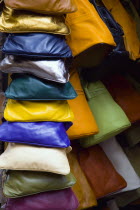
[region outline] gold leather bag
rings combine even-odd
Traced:
[[[66,25],[64,16],[48,16],[35,13],[29,11],[19,10],[14,10],[8,7],[5,7],[0,17],[0,32],[11,33],[21,33],[34,32],[51,33],[55,34],[66,35],[70,33],[70,31],[68,27]]]
[[[77,71],[73,69],[70,73],[70,81],[76,91],[78,95],[79,96],[74,99],[70,100],[68,100],[68,104],[69,104],[74,114],[75,118],[71,127],[67,132],[68,135],[71,140],[76,139],[83,137],[84,137],[99,133],[98,132],[98,128],[96,122],[92,113],[87,102],[85,95],[80,82],[79,76]]]
[[[71,151],[71,147],[65,148],[66,149],[58,148],[60,149],[54,148],[41,147],[35,146],[31,146],[23,144],[21,144],[9,143],[6,149],[2,154],[0,157],[0,169],[16,170],[37,171],[42,171],[54,173],[59,174],[66,175],[70,173],[70,168],[66,153],[70,152]]]
[[[39,13],[44,14],[53,14],[57,15],[69,13],[74,12],[78,9],[77,8],[74,0],[39,0],[41,1],[36,0],[32,1],[33,0],[5,0],[5,5],[13,9],[22,10],[28,10]]]
[[[70,108],[67,102],[68,101],[54,101],[40,102],[20,101],[9,99],[8,100],[6,107],[4,111],[4,118],[8,121],[10,121],[15,122],[13,121],[22,122],[28,122],[47,121],[53,121],[60,122],[73,121],[74,117],[73,113]]]

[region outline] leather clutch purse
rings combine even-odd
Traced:
[[[24,101],[18,101],[10,99],[9,98],[6,107],[4,111],[4,118],[8,121],[12,121],[12,122],[16,121],[21,122],[29,122],[48,121],[53,121],[60,122],[73,121],[74,117],[73,113],[67,102],[68,101],[51,101],[43,102],[45,101],[40,102],[34,101],[36,102]]]
[[[69,75],[68,70],[65,66],[65,64],[63,60],[37,60],[37,61],[25,59],[24,60],[16,56],[17,57],[11,55],[7,56],[0,62],[0,71],[4,72],[5,73],[27,73],[32,74],[36,76],[45,80],[48,80],[60,83],[66,83],[69,79]]]
[[[57,174],[66,175],[70,173],[70,169],[68,161],[66,154],[67,153],[71,151],[71,147],[65,148],[51,148],[34,146],[22,144],[9,143],[6,149],[2,154],[0,157],[0,169],[16,170],[35,171],[41,171],[55,173]]]
[[[100,146],[97,145],[83,150],[79,153],[79,159],[80,165],[86,176],[91,186],[94,190],[96,197],[99,198],[109,195],[109,194],[117,191],[126,187],[127,183],[126,182],[117,172],[113,166]]]
[[[52,173],[25,171],[9,171],[8,170],[7,175],[4,185],[3,192],[6,197],[12,198],[16,198],[26,196],[49,191],[65,189],[73,186],[76,182],[76,180],[72,173],[71,173],[67,175],[60,175]]]
[[[8,99],[9,98],[16,100],[20,100],[31,101],[31,100],[38,101],[42,100],[46,101],[51,100],[67,100],[76,98],[77,95],[75,91],[70,82],[64,83],[66,84],[61,84],[53,82],[45,81],[41,80],[36,77],[27,75],[22,75],[16,74],[18,75],[12,75],[12,79],[13,79],[10,85],[7,89],[5,93],[5,95]]]
[[[59,208],[59,209],[64,210],[76,210],[78,206],[78,202],[76,197],[73,192],[69,187],[68,189],[66,189],[58,191],[46,192],[34,195],[18,198],[8,199],[8,201],[6,205],[6,210],[15,210],[13,209],[24,210],[22,209],[29,210],[33,209],[36,210],[55,210]]]
[[[98,81],[99,82],[91,83],[85,83],[83,84],[86,95],[87,96],[89,105],[99,128],[99,132],[98,134],[87,137],[80,140],[80,144],[84,147],[89,147],[93,145],[97,144],[114,136],[120,133],[129,127],[130,127],[131,124],[127,117],[121,108],[113,99],[105,87],[102,82]]]
[[[76,5],[74,0],[64,0],[66,1],[60,0],[50,0],[52,1],[46,0],[42,0],[38,2],[38,0],[34,0],[32,3],[32,0],[5,0],[5,5],[13,9],[18,10],[27,10],[43,14],[59,15],[68,13],[75,12],[77,9]]]
[[[2,51],[7,54],[13,55],[30,57],[43,58],[54,58],[56,59],[73,57],[71,51],[69,47],[66,43],[64,37],[65,36],[55,35],[57,34],[33,33],[26,33],[24,34],[9,34],[3,46]]]
[[[4,142],[19,143],[23,144],[36,145],[46,147],[52,147],[65,148],[71,145],[68,137],[66,133],[66,130],[73,124],[70,122],[21,122],[7,122],[7,121],[0,125],[0,140]]]
[[[77,65],[81,67],[91,67],[96,65],[100,63],[104,58],[116,45],[115,43],[112,35],[105,23],[103,22],[98,13],[92,4],[87,0],[76,0],[77,5],[78,9],[75,13],[69,14],[67,14],[66,19],[66,23],[70,26],[71,32],[66,38],[67,42],[71,49]],[[94,53],[94,58],[93,56]]]
[[[8,7],[4,7],[4,8],[0,17],[0,30],[1,32],[10,33],[26,33],[31,32],[50,33],[64,35],[68,35],[70,32],[69,28],[66,25],[64,16],[50,16],[34,13],[29,11],[19,10],[14,10]]]
[[[98,128],[94,118],[87,102],[84,92],[82,88],[78,74],[78,72],[77,71],[73,69],[70,74],[70,81],[75,89],[78,95],[78,97],[72,100],[69,100],[68,102],[71,108],[74,113],[75,118],[71,127],[67,132],[70,139],[77,139],[79,138],[89,136],[98,133]]]

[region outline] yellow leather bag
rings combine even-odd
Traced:
[[[115,19],[121,26],[124,32],[124,38],[126,50],[129,51],[130,55],[130,58],[134,60],[140,58],[140,42],[137,33],[136,24],[134,20],[127,12],[120,2],[119,0],[102,0],[104,4],[111,13]]]
[[[8,121],[10,121],[15,122],[13,121],[22,122],[28,122],[47,121],[54,121],[58,122],[73,121],[74,117],[73,113],[68,104],[67,101],[58,101],[36,102],[24,101],[20,101],[9,99],[8,100],[6,107],[4,111],[4,118]]]
[[[51,33],[55,34],[66,35],[70,33],[70,31],[68,27],[66,25],[64,16],[50,16],[34,13],[29,11],[19,10],[14,10],[8,7],[5,7],[0,17],[0,30],[1,32],[10,33],[21,33],[34,32]]]
[[[76,2],[78,9],[75,13],[67,14],[66,19],[66,23],[70,26],[71,32],[71,34],[66,37],[68,45],[69,45],[75,58],[75,62],[80,66],[85,67],[89,67],[95,65],[96,65],[101,62],[101,61],[108,52],[116,45],[114,41],[113,37],[111,33],[104,22],[102,20],[93,5],[87,0],[76,0]]]
[[[73,139],[77,139],[83,137],[84,137],[99,133],[98,132],[98,128],[95,120],[87,102],[84,92],[82,88],[78,74],[76,71],[77,70],[72,70],[70,74],[70,80],[72,84],[78,95],[78,97],[74,99],[70,100],[68,100],[68,102],[71,108],[74,113],[75,118],[71,127],[67,132],[68,135],[71,140]]]

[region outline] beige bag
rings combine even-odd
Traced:
[[[8,146],[5,151],[0,157],[0,169],[19,170],[35,171],[39,171],[50,172],[58,174],[66,175],[70,173],[70,168],[68,160],[66,154],[67,153],[71,151],[71,147],[59,149],[55,148],[50,148],[42,147],[32,146],[21,144],[9,143]]]

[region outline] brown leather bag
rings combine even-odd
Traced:
[[[109,159],[108,159],[106,155],[102,149],[99,145],[98,145],[82,150],[79,154],[79,159],[80,165],[84,172],[91,186],[94,190],[95,194],[97,198],[100,198],[120,190],[123,188],[125,188],[127,185],[126,181],[124,180],[122,176],[120,176],[113,166]]]

